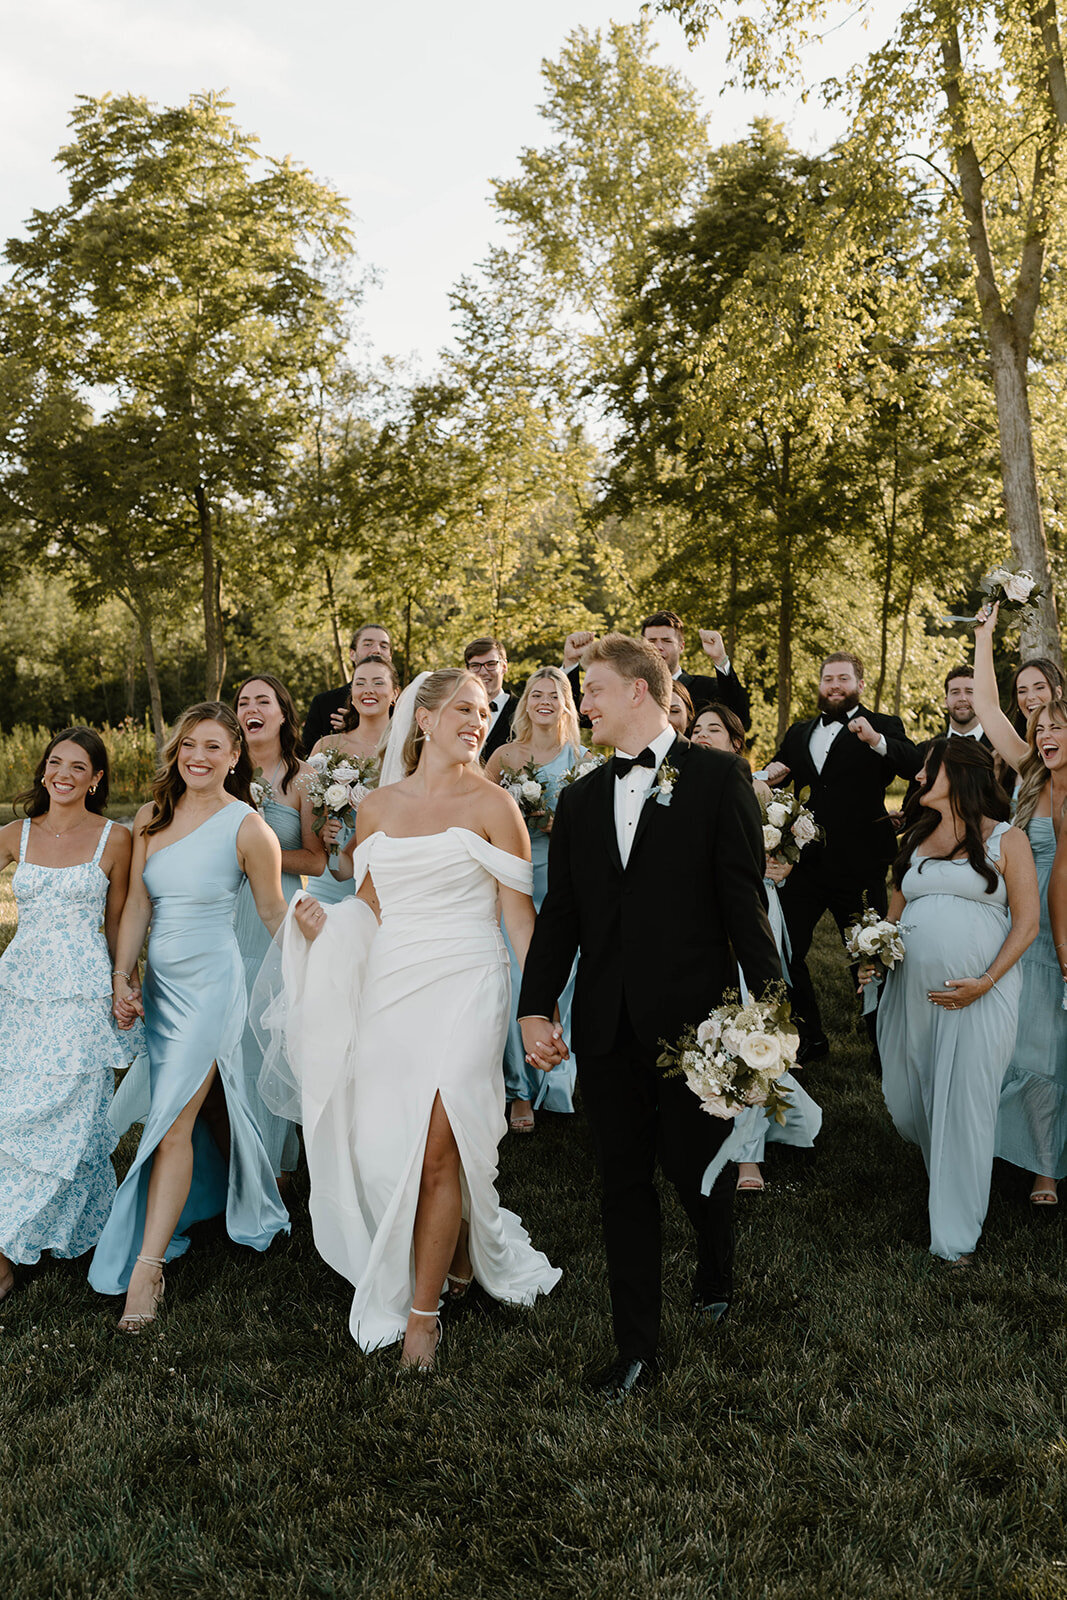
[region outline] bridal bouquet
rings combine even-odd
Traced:
[[[530,831],[550,831],[552,816],[546,801],[547,786],[538,776],[538,763],[532,758],[519,769],[508,769],[501,774],[500,785],[516,802]]]
[[[784,1073],[795,1069],[799,1035],[793,1023],[784,984],[771,985],[762,1001],[751,997],[743,1003],[734,990],[700,1024],[687,1026],[675,1046],[664,1043],[657,1064],[667,1077],[683,1074],[705,1111],[720,1118],[733,1118],[752,1105],[763,1105],[768,1116],[783,1124],[790,1097],[777,1084]]]
[[[357,807],[379,780],[379,763],[371,758],[350,756],[335,747],[312,755],[307,762],[312,771],[304,778],[305,788],[313,810],[313,831],[318,835],[330,817],[337,817],[349,828],[354,828]]]
[[[983,580],[982,589],[987,596],[989,605],[999,604],[1001,612],[1020,612],[1034,605],[1042,596],[1043,591],[1038,587],[1032,574],[1025,570],[1015,572],[1004,566],[998,566],[988,573]],[[975,620],[973,616],[952,615],[943,617],[942,621],[948,623],[962,622],[974,628]]]
[[[763,824],[763,842],[767,854],[794,865],[799,861],[801,851],[807,844],[821,840],[825,835],[804,803],[809,791],[805,789],[800,795],[784,790],[774,792],[769,800],[760,799]]]

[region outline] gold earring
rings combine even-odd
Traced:
[[[95,783],[90,786],[89,793],[91,795],[95,795],[97,788],[97,784]]]

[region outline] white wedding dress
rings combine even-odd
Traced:
[[[403,1338],[414,1287],[413,1232],[424,1150],[434,1098],[439,1094],[460,1151],[464,1216],[470,1221],[470,1251],[476,1279],[492,1297],[524,1305],[553,1288],[562,1274],[532,1244],[518,1216],[500,1206],[495,1187],[498,1143],[506,1130],[502,1058],[510,1007],[510,964],[498,923],[497,882],[529,894],[531,866],[462,827],[440,833],[404,839],[374,832],[354,853],[355,888],[370,871],[381,906],[381,926],[364,902],[350,899],[326,908],[326,927],[309,946],[290,913],[279,934],[283,995],[269,1005],[263,1020],[272,1033],[261,1081],[264,1097],[283,1115],[297,1112],[290,1090],[298,1090],[311,1179],[311,1209],[315,1242],[325,1261],[355,1286],[349,1324],[354,1338],[365,1351]],[[257,990],[257,1012],[271,984],[265,970]]]

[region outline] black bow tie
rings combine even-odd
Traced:
[[[630,757],[615,755],[612,764],[613,775],[617,778],[625,778],[636,765],[654,769],[658,764],[656,756],[650,747],[647,747],[636,756]]]
[[[846,724],[849,720],[849,712],[844,710],[833,712],[822,712],[820,718],[820,722],[822,726],[829,726],[835,723]]]
[[[489,707],[491,712],[495,713],[498,709],[498,705],[496,699],[491,699],[489,702]]]

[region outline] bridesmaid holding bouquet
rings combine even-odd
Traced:
[[[327,735],[317,741],[310,755],[336,752],[363,762],[377,761],[389,733],[392,709],[399,691],[399,678],[393,665],[380,655],[370,655],[357,662],[351,679],[349,704],[341,730]],[[354,829],[337,818],[329,818],[322,828],[321,837],[329,852],[326,863],[319,876],[308,880],[307,889],[320,903],[331,904],[355,894],[353,879],[340,879],[334,871],[338,854],[353,837]]]

